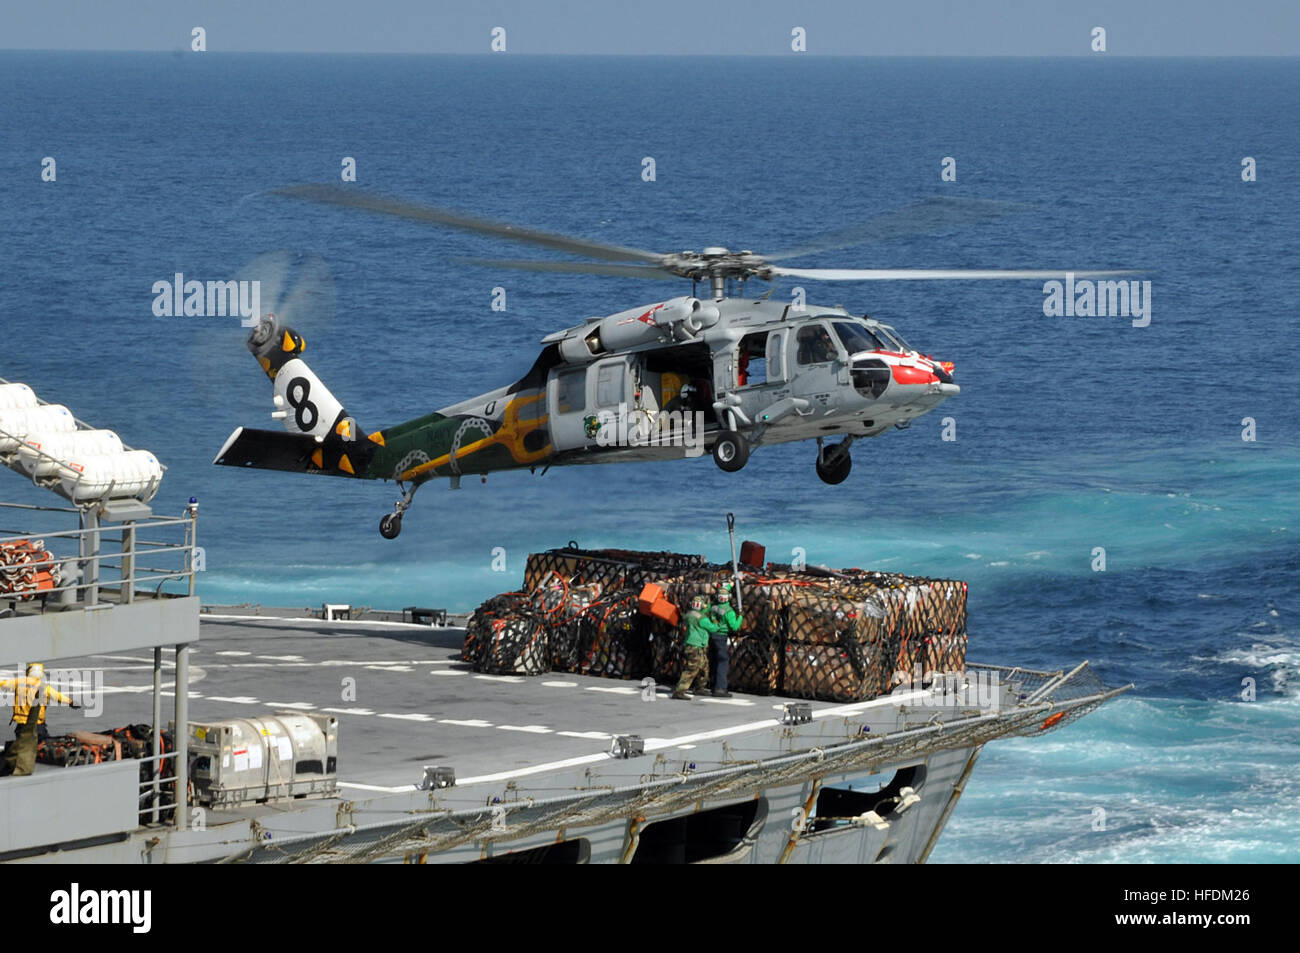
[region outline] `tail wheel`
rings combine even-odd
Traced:
[[[816,464],[816,472],[820,479],[829,485],[837,485],[843,482],[849,475],[851,468],[851,457],[847,451],[835,452],[833,448],[824,462],[820,457]]]
[[[381,519],[380,526],[380,534],[386,539],[394,539],[400,534],[402,523],[400,515],[392,514],[387,514]]]
[[[741,434],[733,431],[723,431],[718,436],[713,447],[713,457],[718,467],[727,472],[735,472],[745,467],[749,454],[749,449],[747,441]]]

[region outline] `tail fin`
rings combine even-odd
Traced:
[[[301,357],[306,341],[291,328],[281,327],[272,315],[264,316],[248,338],[247,345],[273,384],[274,418],[281,420],[288,434],[238,427],[214,459],[214,464],[339,475],[363,476],[376,447],[367,439],[358,440],[359,431],[356,422]]]
[[[265,316],[251,334],[246,344],[273,383],[275,411],[272,416],[282,419],[288,433],[307,434],[322,441],[332,436],[353,441],[358,433],[355,422],[343,407],[300,356],[305,349],[305,340],[293,329],[280,327],[272,316]]]

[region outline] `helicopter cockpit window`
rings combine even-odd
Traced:
[[[850,355],[861,352],[880,350],[894,350],[893,346],[885,344],[873,334],[871,330],[861,325],[849,322],[834,322],[834,328],[846,350]]]
[[[624,366],[620,363],[601,366],[598,370],[596,394],[596,404],[601,407],[614,407],[624,400],[623,380],[624,376]]]
[[[797,361],[800,365],[827,363],[837,356],[836,348],[825,325],[818,323],[799,328],[796,339]]]
[[[892,349],[904,352],[913,350],[907,343],[894,329],[883,326],[878,326],[878,330],[881,335],[894,343]]]
[[[556,378],[556,412],[560,414],[579,413],[585,411],[585,403],[586,367],[576,370],[561,372]]]

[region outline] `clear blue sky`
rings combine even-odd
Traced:
[[[808,55],[1089,55],[1090,29],[1105,26],[1109,54],[1148,56],[1191,55],[1300,55],[1300,0],[1099,0],[1092,2],[1049,0],[801,0],[723,0],[372,0],[0,0],[0,49],[111,50],[171,50],[188,48],[192,27],[205,27],[209,51],[488,53],[492,27],[506,28],[508,51],[526,54],[789,54],[792,27],[806,28]]]

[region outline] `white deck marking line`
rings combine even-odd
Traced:
[[[903,704],[911,701],[929,697],[933,694],[930,689],[908,691],[897,695],[889,695],[862,702],[842,704],[822,709],[814,709],[811,714],[813,718],[844,716],[852,715],[869,708]]]
[[[247,651],[231,650],[216,651],[214,654],[218,656],[249,656],[253,654]]]
[[[703,695],[696,695],[695,699],[701,701],[717,704],[747,707],[752,707],[757,703],[745,699],[731,698],[732,699],[720,698],[716,698]]]
[[[362,790],[389,793],[401,793],[410,791],[416,789],[416,784],[411,784],[402,786],[392,787],[340,781],[337,786]]]
[[[208,701],[241,704],[263,704],[259,699],[248,696],[208,696]],[[173,694],[164,692],[163,694]]]
[[[400,659],[396,660],[388,659],[377,660],[373,659],[368,660],[360,659],[324,659],[307,661],[302,664],[318,667],[335,667],[346,666],[350,667],[374,665],[404,665],[441,664],[446,661],[459,661],[457,660],[412,660]]]
[[[475,727],[480,728],[493,727],[492,723],[481,719],[438,719],[438,723],[455,725],[467,727]]]
[[[497,725],[498,730],[503,730],[521,732],[539,734],[554,733],[553,729],[539,725],[527,725],[523,726],[507,725]]]
[[[263,623],[271,625],[302,624],[318,626],[322,625],[333,626],[378,626],[439,632],[449,634],[463,630],[462,626],[435,627],[420,624],[378,620],[326,620],[311,618],[280,618],[256,615],[234,615],[205,613],[200,615],[200,622],[218,622],[233,621]]]
[[[255,657],[260,660],[269,661],[294,662],[301,662],[306,661],[303,656],[297,655],[286,655],[282,656],[266,655],[259,655]]]
[[[410,713],[406,714],[398,713],[380,713],[378,717],[413,721],[424,722],[431,722],[435,720],[433,716],[421,713]]]
[[[685,743],[713,740],[734,734],[778,726],[782,723],[776,719],[767,719],[736,726],[706,731],[671,739],[649,738],[644,738],[644,747],[645,751],[658,750],[670,747],[677,747]]]
[[[517,676],[491,675],[483,674],[474,675],[476,679],[509,684],[521,684],[527,681],[524,677]]]
[[[585,690],[599,692],[628,695],[640,694],[641,690],[639,687],[635,687],[613,686],[609,687],[601,686],[587,686]]]
[[[459,779],[457,783],[461,786],[469,784],[499,781],[517,777],[541,773],[548,771],[600,762],[611,762],[610,756],[606,751],[600,753],[576,757],[559,761],[536,765],[528,768],[469,778]]]
[[[555,733],[561,736],[592,740],[608,740],[613,738],[614,736],[608,733],[596,731],[559,731]]]
[[[469,674],[469,673],[463,670],[436,670],[429,673],[434,676],[461,676]]]
[[[312,709],[316,707],[313,703],[305,702],[267,702],[266,704],[274,708],[295,709],[303,710]]]
[[[489,775],[458,779],[458,785],[492,782],[611,760],[608,752],[601,752]],[[781,722],[777,719],[768,719],[727,728],[669,739],[645,739],[645,751],[656,750],[668,747],[676,747],[702,740],[712,740],[730,735],[779,726]],[[841,714],[851,714],[866,708],[898,704],[917,697],[928,695],[927,691],[913,691],[902,695],[890,696],[866,702],[834,706],[813,712],[814,717]]]
[[[373,710],[362,708],[345,708],[329,707],[321,709],[324,712],[342,714],[365,716],[375,715]]]
[[[575,681],[544,681],[539,684],[545,687],[576,687],[579,683]]]

